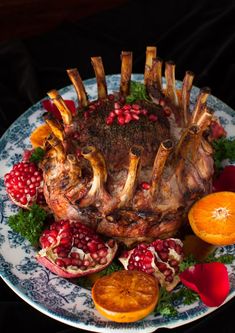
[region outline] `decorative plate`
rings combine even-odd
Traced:
[[[175,304],[179,313],[176,317],[170,318],[152,314],[143,320],[134,323],[124,324],[115,323],[104,318],[95,310],[92,300],[90,291],[83,288],[63,278],[58,277],[39,264],[35,259],[35,250],[20,236],[11,230],[7,224],[7,218],[18,211],[17,207],[9,201],[5,191],[3,178],[15,162],[21,160],[23,150],[30,148],[29,135],[42,121],[42,115],[45,111],[40,101],[30,108],[13,123],[0,140],[0,265],[0,274],[9,287],[25,301],[38,310],[46,315],[71,326],[95,332],[135,332],[139,331],[146,332],[152,332],[161,327],[173,328],[190,322],[208,314],[216,309],[207,307],[199,301],[189,306],[181,304]],[[216,110],[216,114],[225,128],[230,138],[235,131],[235,111],[216,98],[211,95],[208,104]],[[228,268],[231,290],[226,302],[235,296],[235,261]],[[96,79],[89,79],[84,82],[90,100],[97,98]],[[120,75],[112,75],[106,77],[109,92],[119,90]],[[77,103],[75,91],[71,85],[60,90],[60,94],[66,99],[70,99]],[[223,253],[235,253],[235,246],[230,246],[219,249]],[[191,95],[191,103],[194,104],[198,89],[194,86]],[[143,81],[143,75],[135,74],[131,78],[136,81]],[[181,88],[181,82],[177,81],[177,87]]]

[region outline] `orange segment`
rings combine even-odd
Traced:
[[[154,309],[157,303],[159,295],[159,289],[157,280],[152,276],[140,271],[132,271],[124,270],[122,271],[118,271],[102,277],[96,281],[92,289],[92,297],[97,310],[104,316],[109,319],[116,322],[133,322],[142,319],[151,313]]]
[[[38,127],[31,133],[30,138],[31,143],[34,148],[39,147],[44,148],[44,145],[47,138],[51,132],[50,128],[46,123],[44,124],[43,124]]]
[[[229,245],[235,243],[235,192],[217,192],[208,195],[204,197],[195,203],[190,210],[188,215],[190,224],[195,234],[200,238],[206,242],[218,246]]]

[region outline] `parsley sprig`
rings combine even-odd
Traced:
[[[31,156],[30,157],[30,162],[37,163],[39,163],[43,158],[45,154],[45,152],[42,148],[38,147],[36,148],[35,148]]]
[[[182,285],[176,289],[171,292],[166,291],[163,287],[160,290],[159,301],[154,311],[155,315],[160,314],[164,316],[173,317],[177,316],[178,312],[176,306],[178,304],[190,305],[199,300],[199,295],[190,289]],[[215,250],[215,252],[209,255],[204,261],[204,263],[216,262],[220,262],[226,264],[231,264],[235,260],[235,256],[231,254],[217,254]],[[180,267],[180,272],[182,272],[188,268],[194,265],[200,263],[190,254],[181,262]]]
[[[126,102],[128,103],[132,103],[136,101],[137,100],[150,100],[150,99],[147,93],[145,85],[142,83],[134,81],[131,81],[130,88],[130,93],[126,98]]]
[[[35,205],[32,205],[30,210],[25,211],[22,209],[15,215],[10,216],[8,222],[9,226],[16,232],[20,234],[20,235],[28,240],[31,244],[31,245],[36,246],[38,245],[39,238],[44,228],[44,222],[46,218],[47,214],[44,209],[43,209],[39,206],[37,204],[33,204]]]
[[[235,139],[221,138],[220,139],[213,141],[214,155],[214,160],[216,169],[218,170],[222,169],[222,161],[226,159],[228,159],[231,163],[235,161]]]

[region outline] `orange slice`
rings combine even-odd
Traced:
[[[204,197],[197,201],[191,208],[188,215],[189,221],[193,231],[197,236],[207,243],[212,244],[217,246],[230,245],[235,243],[235,192],[215,192]]]
[[[134,322],[144,318],[153,311],[157,303],[159,295],[159,289],[157,280],[152,276],[140,271],[134,271],[122,270],[102,277],[96,281],[92,289],[92,297],[97,310],[104,316],[109,319],[116,322]]]
[[[44,145],[47,138],[51,132],[51,130],[49,126],[45,123],[46,124],[43,124],[38,127],[31,133],[30,138],[31,143],[34,148],[39,147],[44,148]]]

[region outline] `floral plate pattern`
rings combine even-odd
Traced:
[[[0,141],[0,275],[10,288],[25,301],[38,310],[48,316],[71,326],[95,332],[152,332],[161,327],[173,328],[190,322],[208,314],[217,309],[207,307],[200,301],[188,306],[178,303],[174,304],[179,312],[176,317],[170,318],[152,314],[143,320],[134,323],[124,324],[115,323],[104,318],[95,310],[92,300],[90,291],[83,288],[63,278],[58,277],[39,264],[35,258],[35,249],[26,241],[7,226],[7,218],[18,211],[17,207],[9,201],[5,191],[3,177],[9,171],[13,164],[21,160],[23,150],[30,148],[29,135],[42,121],[42,115],[45,111],[40,100],[18,118],[5,133]],[[208,103],[215,111],[216,115],[228,133],[228,137],[233,137],[235,133],[235,111],[214,96],[210,96]],[[98,98],[95,78],[84,81],[89,100]],[[235,260],[228,268],[231,289],[226,302],[235,296]],[[106,78],[109,93],[119,90],[120,75],[111,75]],[[73,100],[77,106],[77,99],[73,86],[67,86],[59,91],[63,98]],[[235,246],[220,247],[220,253],[235,254]],[[193,87],[191,95],[191,105],[193,105],[200,89]],[[143,81],[143,74],[132,74],[132,80]],[[177,80],[177,87],[181,88],[181,82]]]

